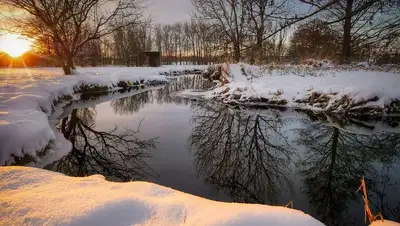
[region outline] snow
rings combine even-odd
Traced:
[[[56,138],[54,133],[51,129],[45,113],[39,111],[29,110],[21,110],[17,111],[10,111],[2,115],[3,122],[0,126],[0,140],[1,144],[0,153],[0,160],[8,159],[11,153],[16,156],[23,156],[23,150],[28,154],[35,155],[35,152],[45,147],[50,140],[54,140]],[[39,135],[42,139],[37,139]]]
[[[35,168],[21,167],[0,167],[0,207],[1,225],[84,225],[88,226],[115,225],[244,225],[300,225],[315,226],[323,224],[310,216],[300,211],[284,207],[252,204],[227,203],[212,201],[151,183],[143,182],[115,183],[106,181],[102,175],[96,175],[80,178],[69,177],[62,174]]]
[[[374,226],[400,226],[400,224],[399,223],[387,220],[381,221],[382,220],[377,220],[373,222],[369,225]]]
[[[357,66],[365,68],[369,68],[370,66],[370,64],[368,62],[364,61],[363,62],[359,62],[357,65]]]
[[[285,105],[289,107],[293,107],[324,111],[330,110],[331,106],[344,98],[350,99],[352,104],[363,107],[379,108],[383,108],[392,102],[400,99],[400,93],[399,89],[400,79],[400,74],[392,72],[372,71],[358,69],[353,71],[346,70],[320,69],[314,69],[310,71],[309,68],[292,70],[278,69],[270,69],[261,67],[251,66],[244,64],[229,65],[230,71],[230,83],[220,87],[215,88],[212,92],[208,91],[205,93],[191,93],[187,91],[182,94],[186,96],[199,96],[207,98],[216,98],[221,99],[226,102],[244,102],[262,99],[275,102],[284,101]],[[325,106],[303,103],[314,93],[325,94],[329,99]],[[242,75],[241,68],[244,68],[248,75]],[[379,98],[376,100],[370,100],[376,97]],[[333,110],[342,110],[338,108]]]
[[[316,67],[323,68],[330,68],[334,67],[334,64],[329,60],[328,59],[318,60],[310,58],[311,59],[307,59],[304,61],[305,65]]]
[[[123,80],[138,80],[142,79],[166,81],[165,75],[161,77],[158,73],[175,70],[195,69],[197,68],[204,69],[204,66],[170,66],[158,68],[127,68],[117,67],[95,68],[78,68],[80,74],[72,76],[62,76],[62,70],[54,68],[28,69],[8,69],[0,70],[0,141],[2,145],[0,149],[0,164],[4,164],[6,159],[12,154],[20,156],[25,153],[33,155],[36,151],[42,149],[50,141],[55,139],[56,135],[47,120],[47,116],[53,111],[53,100],[57,100],[60,96],[73,94],[73,87],[83,84],[95,84],[109,86]],[[400,78],[399,74],[388,72],[381,72],[361,70],[355,71],[313,70],[313,76],[308,75],[309,71],[271,70],[267,67],[261,67],[242,64],[226,65],[231,75],[229,84],[206,92],[200,92],[196,90],[184,90],[181,95],[192,97],[212,98],[217,97],[226,97],[224,101],[236,101],[229,98],[234,94],[240,95],[239,101],[262,98],[275,101],[286,100],[287,106],[319,110],[326,110],[335,102],[346,96],[350,98],[355,102],[360,102],[376,97],[380,97],[375,101],[369,101],[362,107],[369,107],[382,108],[399,98],[398,84],[400,84]],[[317,104],[311,105],[304,103],[297,103],[296,100],[305,100],[314,92],[327,94],[330,98],[330,102],[324,107]],[[242,75],[242,68],[246,71],[247,76]],[[221,94],[226,88],[230,88],[227,93]]]
[[[48,143],[56,138],[57,134],[51,127],[47,118],[54,109],[54,101],[58,100],[65,95],[76,96],[73,89],[81,85],[93,85],[106,86],[113,90],[118,81],[138,81],[142,80],[167,82],[167,76],[162,74],[173,72],[181,72],[194,69],[203,70],[205,66],[188,66],[165,66],[157,68],[143,67],[108,67],[78,68],[78,74],[69,76],[64,76],[62,70],[58,68],[36,68],[14,69],[0,69],[0,165],[9,164],[13,162],[6,161],[11,155],[22,156],[27,153],[34,156],[36,151],[43,149]]]

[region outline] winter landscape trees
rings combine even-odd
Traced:
[[[289,56],[301,58],[303,57],[319,59],[323,58],[332,59],[337,59],[340,52],[340,39],[335,32],[335,31],[321,21],[319,20],[313,20],[308,23],[302,24],[295,30],[292,37],[290,41]]]
[[[16,26],[6,27],[6,32],[19,32],[29,46],[15,51],[2,48],[11,63],[0,61],[9,68],[0,71],[0,164],[39,167],[69,175],[88,178],[72,178],[23,167],[0,167],[0,172],[7,180],[0,184],[0,203],[6,203],[8,208],[0,208],[0,213],[10,224],[85,224],[92,222],[110,225],[116,222],[124,224],[243,224],[247,223],[285,225],[320,225],[319,221],[299,212],[305,223],[294,217],[296,212],[282,206],[289,203],[329,225],[352,223],[353,211],[364,207],[355,191],[361,178],[367,182],[372,195],[371,202],[385,219],[397,220],[400,205],[387,202],[385,196],[397,202],[398,188],[386,194],[385,189],[400,179],[391,173],[398,172],[400,96],[398,89],[400,67],[387,68],[368,64],[379,62],[385,56],[399,55],[399,6],[392,0],[189,0],[194,4],[191,19],[177,22],[154,21],[143,12],[146,0],[0,0],[0,6],[18,10],[22,14],[5,15]],[[239,214],[240,205],[228,204],[227,214],[212,215],[197,207],[214,211],[218,201],[256,203],[279,206],[247,205],[248,216]],[[176,64],[159,68],[143,67],[129,68],[134,65],[154,66],[152,59],[142,59],[155,53],[158,63],[162,51],[162,64]],[[173,189],[215,200],[208,209],[208,201],[191,196],[187,198]],[[127,181],[138,179],[148,182],[110,183],[103,179]],[[150,125],[139,132],[142,117],[149,118]],[[160,180],[148,180],[146,176],[159,171]],[[63,72],[58,68],[33,68],[33,66],[61,66]],[[16,61],[25,69],[10,69]],[[362,215],[356,213],[355,224],[363,220]],[[76,66],[81,66],[75,76],[63,76],[73,74]],[[89,66],[119,65],[115,67],[85,67]],[[169,188],[158,187],[150,183],[158,183]],[[381,166],[387,173],[377,172]],[[110,215],[116,219],[106,222]],[[330,61],[349,66],[338,66]]]
[[[21,32],[38,40],[45,40],[47,45],[51,47],[59,63],[67,75],[73,73],[74,67],[74,59],[81,50],[93,40],[97,40],[118,30],[133,24],[137,24],[141,14],[140,7],[137,0],[120,0],[116,1],[100,0],[2,0],[2,4],[22,10],[28,14],[18,18],[13,17],[12,19],[16,20]]]
[[[398,30],[394,29],[389,32],[388,27],[398,27],[398,16],[393,15],[400,13],[398,1],[388,0],[362,0],[358,1],[350,0],[340,0],[322,12],[321,15],[326,24],[331,26],[337,32],[341,35],[341,46],[340,63],[350,63],[352,59],[357,58],[357,56],[352,56],[357,53],[361,55],[363,50],[367,49],[371,52],[363,54],[371,55],[378,49],[381,44],[394,41],[390,38],[398,39],[399,35]],[[312,1],[306,3],[321,9],[324,5]],[[366,58],[369,56],[362,56],[361,58]],[[387,27],[386,24],[392,24]]]
[[[25,11],[24,17],[8,16],[26,36],[34,37],[41,54],[57,59],[57,65],[62,66],[66,74],[72,74],[75,64],[96,66],[113,64],[131,66],[136,65],[139,53],[145,51],[162,51],[162,64],[184,64],[188,63],[205,64],[216,62],[236,62],[243,61],[256,64],[276,62],[299,62],[308,58],[325,58],[339,63],[346,64],[356,61],[370,61],[386,63],[400,55],[400,21],[398,17],[400,7],[395,0],[331,0],[319,1],[299,0],[293,1],[283,0],[191,0],[193,7],[192,19],[185,21],[170,24],[161,24],[153,22],[150,18],[143,16],[142,11],[146,1],[130,0],[111,1],[107,0],[59,0],[55,1],[45,0],[34,1],[30,0],[1,0],[0,4],[7,7],[15,8]]]

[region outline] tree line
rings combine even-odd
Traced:
[[[114,64],[131,66],[136,64],[139,52],[148,51],[162,51],[162,62],[166,64],[205,64],[217,62],[236,62],[243,61],[254,64],[288,61],[298,62],[307,58],[325,58],[344,64],[359,61],[375,60],[380,57],[399,54],[400,40],[400,5],[398,0],[325,0],[318,1],[308,0],[192,0],[194,11],[191,20],[173,24],[156,24],[143,15],[142,1],[135,0],[0,0],[0,6],[23,10],[28,13],[22,17],[14,14],[6,18],[14,22],[13,28],[7,30],[15,30],[37,41],[37,52],[55,60],[64,70],[66,74],[72,74],[76,64],[93,66]]]

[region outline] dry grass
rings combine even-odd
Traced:
[[[365,223],[367,223],[367,216],[370,224],[371,223],[379,219],[382,220],[383,223],[384,219],[381,213],[374,215],[370,209],[369,204],[367,193],[366,184],[364,178],[365,177],[362,177],[360,186],[356,192],[362,191],[362,197],[364,201],[365,205],[364,204],[365,214]]]
[[[294,208],[293,205],[293,201],[291,201],[284,207],[289,208],[289,206],[292,210]]]

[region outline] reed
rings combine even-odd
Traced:
[[[364,206],[365,212],[364,210],[365,216],[365,223],[367,223],[367,215],[370,223],[377,220],[378,219],[382,220],[383,223],[384,219],[381,213],[379,211],[379,214],[375,215],[372,212],[369,206],[369,204],[367,192],[365,180],[363,175],[361,180],[361,184],[359,188],[357,189],[356,193],[360,191],[362,192],[362,197],[364,201],[365,205]]]

